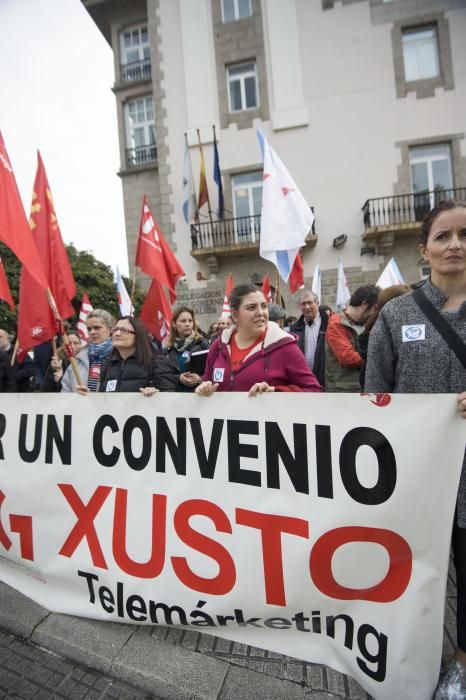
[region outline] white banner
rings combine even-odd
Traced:
[[[440,667],[445,589],[453,514],[464,449],[464,428],[453,396],[271,394],[254,398],[232,393],[205,398],[183,394],[161,394],[150,399],[137,395],[2,395],[0,409],[0,579],[53,611],[111,621],[183,626],[328,666],[353,676],[377,699],[431,700]]]

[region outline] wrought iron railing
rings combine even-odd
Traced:
[[[146,145],[126,150],[126,163],[128,168],[129,168],[155,162],[157,159],[157,145]]]
[[[200,250],[216,248],[229,248],[233,249],[237,246],[248,245],[253,246],[259,244],[261,225],[261,215],[253,215],[253,216],[233,218],[229,219],[211,221],[209,220],[197,223],[191,224],[191,241],[193,250]],[[312,233],[315,234],[315,225],[313,222]],[[310,207],[313,211],[315,207]]]
[[[439,189],[415,193],[368,199],[362,207],[364,226],[365,230],[376,227],[391,226],[421,222],[431,208],[444,199],[453,198],[466,201],[466,187],[459,188]]]
[[[125,83],[148,79],[151,77],[151,58],[146,58],[141,60],[120,65],[120,70],[121,82]]]

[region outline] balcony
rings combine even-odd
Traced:
[[[444,199],[454,198],[465,201],[466,197],[466,187],[461,188],[440,189],[415,193],[368,199],[362,207],[364,227],[363,240],[372,240],[379,239],[379,246],[381,254],[390,254],[395,237],[418,235],[420,230],[422,221],[431,208]]]
[[[125,84],[150,79],[151,77],[151,58],[147,58],[141,60],[120,65],[120,82]]]
[[[146,145],[128,149],[126,149],[126,165],[128,169],[149,164],[152,164],[157,161],[157,146],[154,144],[150,145]]]
[[[213,256],[223,256],[232,255],[244,252],[258,251],[260,239],[261,215],[248,216],[229,219],[203,222],[191,224],[191,256],[198,258]],[[313,247],[317,241],[317,237],[315,233],[315,223],[306,239],[307,245]]]

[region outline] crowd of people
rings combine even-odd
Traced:
[[[456,393],[460,415],[466,419],[466,203],[448,199],[434,208],[423,221],[419,251],[431,269],[431,277],[416,291],[402,284],[381,291],[375,285],[364,285],[355,290],[345,308],[335,312],[321,304],[316,294],[304,289],[299,296],[300,317],[289,317],[278,304],[268,304],[259,286],[245,283],[234,288],[230,297],[231,316],[221,316],[205,335],[199,327],[192,309],[183,306],[174,311],[170,332],[164,348],[159,347],[138,318],[127,316],[116,321],[106,310],[93,310],[86,319],[89,341],[84,347],[77,333],[69,332],[69,338],[74,350],[79,379],[62,348],[55,353],[45,349],[11,366],[12,344],[9,334],[0,328],[0,391],[27,391],[33,384],[37,390],[59,392],[138,392],[148,397],[163,391],[194,392],[207,398],[216,392],[241,391],[253,396],[266,392],[355,392]],[[436,693],[435,699],[466,697],[466,465],[464,461],[454,522],[452,543],[457,577],[458,598],[457,621],[457,651]]]

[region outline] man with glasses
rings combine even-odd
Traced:
[[[308,366],[317,378],[323,388],[325,385],[325,334],[328,322],[328,315],[324,312],[320,312],[320,305],[318,296],[314,292],[307,290],[303,290],[299,297],[299,304],[302,314],[296,322],[290,327],[290,331],[298,337],[298,345],[305,356]]]

